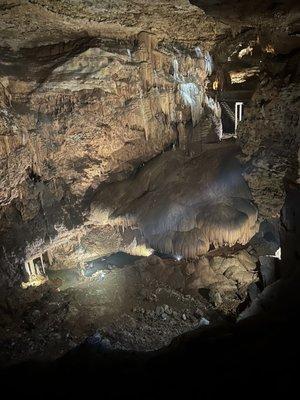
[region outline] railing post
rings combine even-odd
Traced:
[[[243,102],[236,102],[235,105],[235,134],[237,129],[238,124],[242,119]]]

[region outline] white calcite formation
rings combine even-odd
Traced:
[[[193,159],[187,159],[179,150],[163,154],[150,162],[133,178],[122,182],[109,185],[100,190],[92,203],[90,220],[96,224],[108,224],[115,226],[137,227],[149,246],[163,253],[169,253],[176,256],[193,257],[207,253],[212,244],[215,248],[226,245],[232,246],[236,243],[246,244],[257,230],[257,210],[252,201],[248,187],[243,179],[237,163],[227,151],[209,151]]]

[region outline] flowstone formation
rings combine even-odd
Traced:
[[[207,253],[210,247],[216,248],[224,246],[232,246],[237,243],[246,244],[257,231],[257,210],[252,201],[250,192],[241,174],[238,163],[233,159],[232,150],[225,149],[203,152],[197,157],[191,159],[184,156],[183,152],[177,151],[167,152],[151,161],[131,179],[119,183],[109,184],[105,188],[101,188],[92,203],[91,210],[91,218],[94,223],[138,227],[149,245],[160,252],[175,255],[180,258],[192,258]]]

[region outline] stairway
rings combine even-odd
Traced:
[[[235,121],[235,115],[231,108],[230,107],[227,102],[223,101],[220,103],[222,108],[226,111],[227,114],[234,123]]]

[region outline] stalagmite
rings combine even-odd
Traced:
[[[183,80],[179,77],[179,67],[177,59],[175,59],[177,58],[173,59],[173,77],[175,81],[180,82]]]

